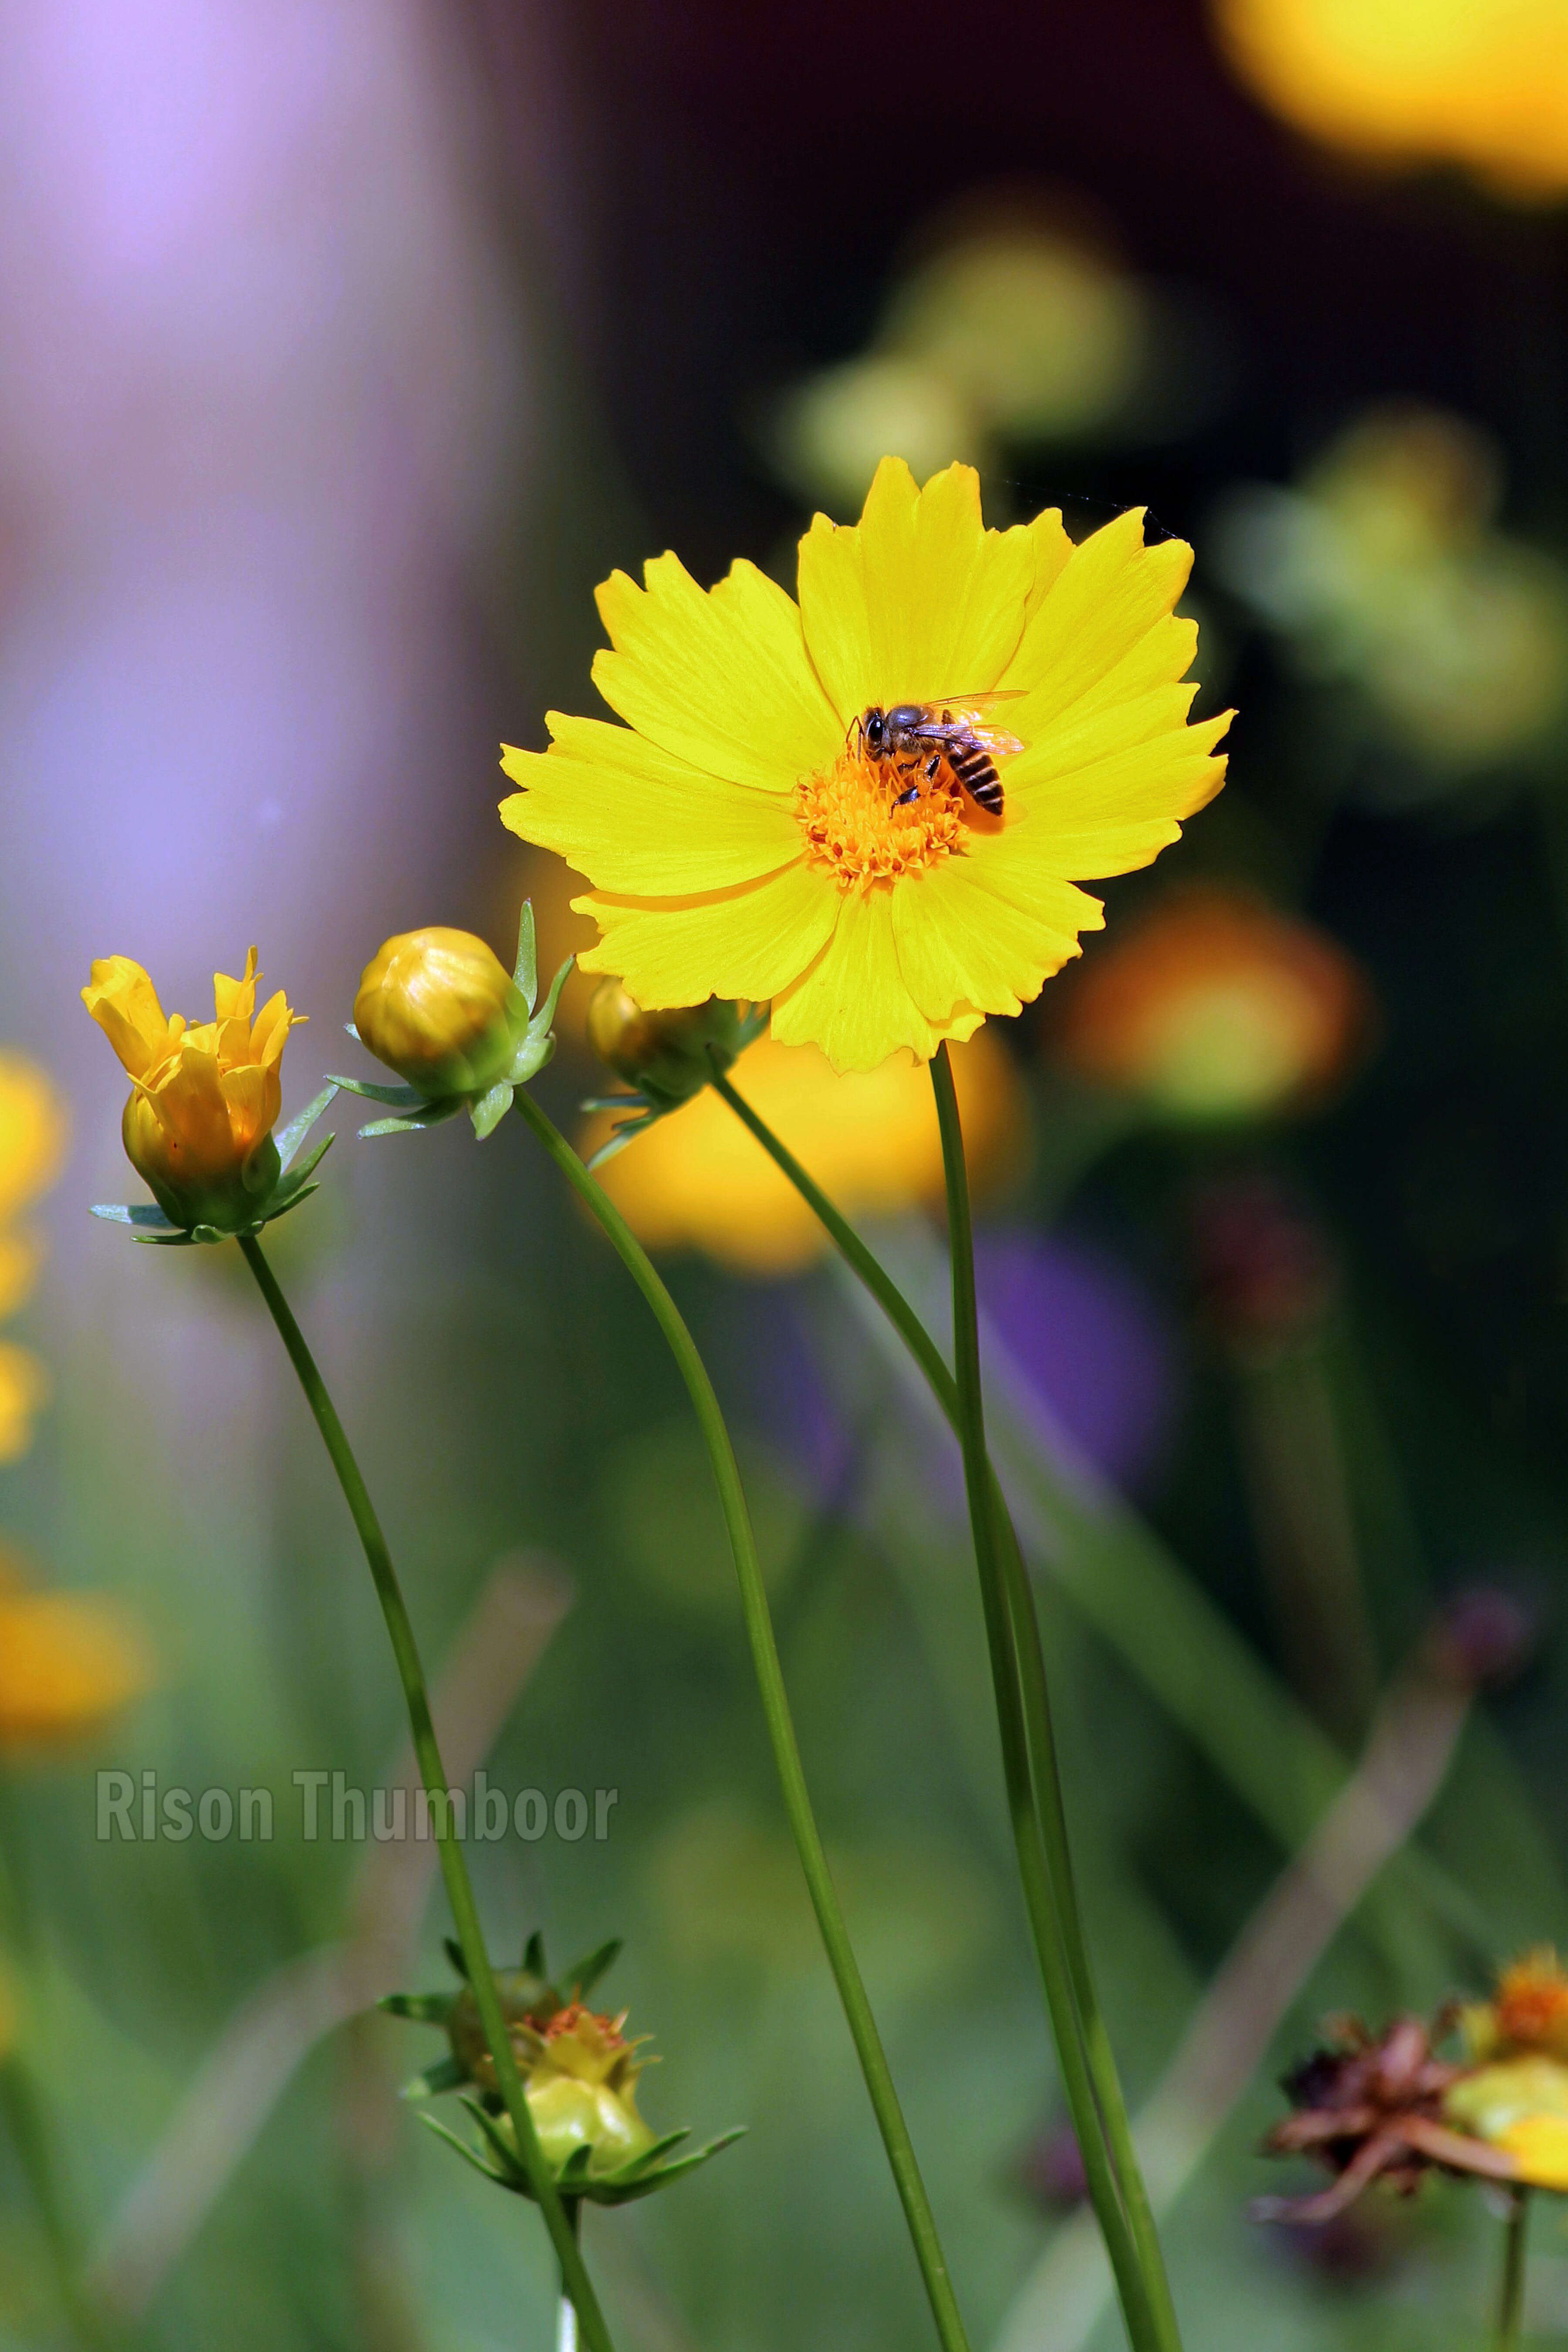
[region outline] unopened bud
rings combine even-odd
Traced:
[[[433,927],[389,938],[365,968],[354,1002],[354,1025],[367,1048],[421,1094],[433,1099],[479,1095],[510,1071],[529,1027],[530,1011],[522,994],[488,944],[472,933],[447,927]]]
[[[729,1000],[711,999],[697,1006],[651,1011],[641,1009],[619,981],[605,980],[589,1003],[587,1034],[594,1051],[607,1066],[661,1111],[671,1110],[700,1091],[718,1071],[726,1071],[756,1031],[756,1015]]]

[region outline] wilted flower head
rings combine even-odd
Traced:
[[[1459,2022],[1471,2058],[1481,2062],[1529,2053],[1543,2053],[1568,2064],[1568,1974],[1552,1946],[1539,1946],[1500,1969],[1492,2000],[1463,2008]]]
[[[1369,993],[1355,965],[1325,934],[1239,890],[1204,887],[1176,894],[1087,963],[1065,1005],[1059,1042],[1063,1055],[1083,1076],[1130,1091],[1155,1116],[1181,1124],[1216,1124],[1271,1116],[1300,1108],[1323,1093],[1343,1070],[1368,1027]]]
[[[669,1117],[661,1119],[603,1168],[602,1182],[640,1238],[651,1247],[700,1248],[727,1265],[756,1276],[794,1273],[829,1245],[817,1221],[793,1186],[718,1095],[707,1088]],[[900,1056],[868,1073],[837,1074],[817,1049],[763,1039],[750,1047],[736,1071],[736,1084],[754,1108],[847,1215],[890,1215],[942,1196],[942,1160],[931,1090],[925,1070]],[[983,1184],[1015,1170],[1022,1158],[1026,1131],[1021,1092],[1005,1050],[984,1034],[952,1055],[970,1164]],[[588,1132],[587,1146],[604,1139],[598,1125]]]
[[[96,961],[81,1001],[107,1035],[133,1083],[121,1122],[126,1153],[174,1226],[229,1233],[250,1229],[277,1186],[281,1164],[271,1133],[281,1109],[280,1060],[296,1015],[279,990],[256,1013],[257,950],[252,947],[241,979],[215,974],[215,1021],[193,1026],[180,1014],[165,1015],[151,979],[141,966],[122,955]]]

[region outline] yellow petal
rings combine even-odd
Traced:
[[[89,984],[80,992],[83,1003],[91,1016],[104,1031],[129,1076],[142,1077],[166,1049],[172,1025],[163,1013],[150,977],[137,962],[119,955],[93,961]]]
[[[144,1635],[129,1615],[105,1598],[86,1592],[16,1592],[0,1593],[0,1747],[5,1749],[76,1739],[96,1729],[149,1686],[153,1666]]]
[[[44,1072],[35,1064],[15,1053],[0,1051],[0,1220],[8,1219],[53,1182],[63,1158],[68,1127],[63,1104]]]
[[[716,778],[659,750],[626,728],[551,713],[552,748],[542,755],[503,746],[502,770],[524,790],[500,803],[502,821],[521,837],[563,856],[599,889],[671,897],[725,888],[774,872],[799,855],[802,841],[789,801],[781,795]]]
[[[901,971],[892,925],[893,890],[882,886],[845,895],[836,931],[816,963],[787,991],[774,992],[771,1032],[783,1043],[816,1043],[839,1070],[872,1070],[902,1047],[927,1060],[935,1050],[941,1037],[916,1003]]]
[[[291,1012],[287,1003],[285,992],[279,990],[268,1000],[257,1017],[248,1051],[258,1061],[274,1066],[279,1063],[292,1027],[308,1017]]]
[[[1226,761],[1212,749],[1229,724],[1229,714],[1141,742],[1020,793],[999,835],[972,836],[971,853],[994,871],[1100,879],[1142,866],[1179,837],[1181,823],[1208,803],[1224,783]]]
[[[1495,2134],[1495,2143],[1516,2159],[1519,2179],[1531,2186],[1568,2192],[1568,2116],[1555,2114],[1542,2114],[1521,2117]]]
[[[35,1420],[48,1400],[51,1385],[42,1363],[27,1350],[10,1343],[0,1343],[0,1463],[15,1460],[26,1452],[31,1444]]]
[[[788,792],[799,776],[823,766],[842,748],[843,735],[806,656],[799,613],[786,593],[750,563],[739,561],[711,592],[704,593],[672,553],[645,565],[646,592],[619,571],[597,591],[597,604],[614,648],[595,656],[593,679],[614,711],[662,751],[710,774],[773,793]]]
[[[1035,551],[1035,576],[1026,599],[1025,620],[1026,628],[1073,553],[1074,543],[1064,528],[1060,509],[1047,509],[1039,513],[1027,527]]]
[[[244,1154],[270,1131],[280,1110],[280,1083],[275,1069],[260,1064],[248,1064],[222,1071],[219,1085],[227,1111],[232,1147]]]
[[[951,858],[892,893],[892,927],[902,977],[922,1013],[933,1021],[946,1019],[959,1006],[986,1013],[1015,1014],[1037,994],[1045,980],[1079,952],[1079,931],[1104,926],[1099,904],[1064,881],[1025,886],[1016,900],[1002,887],[1011,879],[1000,857],[983,869],[969,858]]]
[[[233,1166],[234,1155],[233,1137],[216,1056],[192,1046],[187,1036],[178,1056],[144,1093],[163,1131],[186,1154],[184,1166],[190,1175],[223,1172]]]
[[[762,1001],[774,996],[806,968],[829,938],[840,910],[834,882],[802,859],[758,884],[710,896],[639,901],[594,895],[573,900],[574,910],[592,915],[601,928],[601,944],[579,959],[583,970],[621,978],[637,1003],[648,1010],[701,1003],[710,995]]]
[[[904,461],[887,457],[878,468],[858,525],[838,526],[818,514],[800,545],[799,589],[807,647],[844,728],[871,704],[931,699],[991,689],[1019,646],[1037,564],[1037,536],[1026,527],[998,533],[983,527],[978,477],[971,467],[952,466],[918,490]]]
[[[248,949],[244,975],[238,980],[221,974],[214,975],[215,1003],[218,1024],[233,1020],[242,1021],[248,1026],[254,1013],[256,988],[258,977],[258,949],[253,945]]]
[[[1112,678],[1119,666],[1151,631],[1168,619],[1191,572],[1192,549],[1172,540],[1150,548],[1142,543],[1142,510],[1132,509],[1076,546],[1047,593],[1038,604],[1000,681],[1007,689],[1022,691],[1025,698],[1008,708],[1006,724],[1028,747],[1039,744],[1047,728],[1098,686]],[[1191,660],[1191,625],[1163,640],[1160,658],[1172,661],[1184,645]]]

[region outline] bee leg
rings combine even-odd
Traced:
[[[895,797],[892,805],[896,807],[907,805],[918,801],[920,794],[920,785],[918,782]]]
[[[937,753],[932,755],[927,763],[925,772],[927,782],[934,781],[941,764],[942,754]]]

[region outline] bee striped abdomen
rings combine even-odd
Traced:
[[[1003,813],[1005,803],[1004,792],[995,764],[989,752],[978,745],[960,742],[950,751],[949,762],[955,779],[986,814],[997,815]]]

